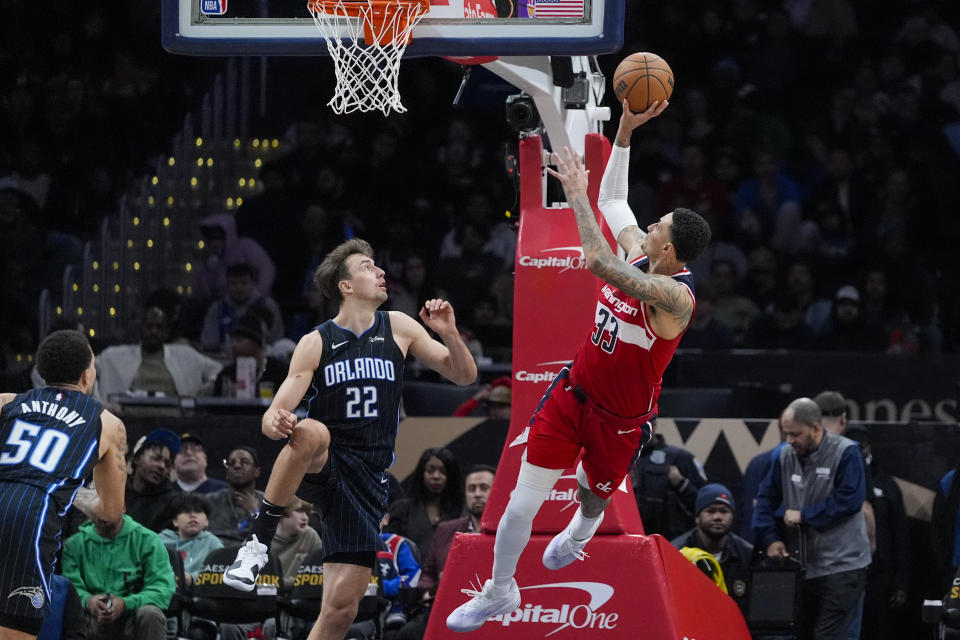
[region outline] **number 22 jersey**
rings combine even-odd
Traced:
[[[313,381],[314,395],[308,400],[308,416],[324,423],[330,431],[332,448],[349,448],[374,470],[383,471],[392,464],[399,417],[404,371],[404,355],[394,340],[388,311],[376,311],[373,325],[359,336],[329,320],[316,328],[323,337],[323,353]]]

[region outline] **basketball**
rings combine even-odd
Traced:
[[[623,59],[615,70],[612,81],[614,92],[621,103],[626,98],[632,111],[638,113],[646,111],[652,102],[670,99],[674,85],[674,78],[672,70],[666,61],[656,54],[648,52],[639,52],[630,55]]]

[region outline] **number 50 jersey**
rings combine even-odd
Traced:
[[[99,460],[98,451],[101,432],[101,404],[90,396],[78,391],[51,387],[32,390],[16,396],[0,410],[0,483],[11,482],[31,485],[58,499],[63,510],[70,505],[74,495]]]
[[[658,337],[650,326],[647,305],[607,283],[601,283],[596,305],[594,324],[591,334],[576,354],[570,377],[586,394],[607,411],[625,418],[640,416],[656,410],[664,372],[684,334],[670,340]],[[669,277],[686,286],[695,302],[693,274],[685,268]],[[649,262],[648,256],[642,256],[633,262],[634,267],[646,270]]]
[[[329,320],[316,328],[323,337],[323,353],[313,380],[314,395],[308,400],[308,416],[324,423],[330,431],[332,448],[348,448],[364,459],[374,470],[383,471],[392,464],[399,417],[404,371],[404,355],[394,340],[388,311],[376,311],[373,325],[359,336]]]

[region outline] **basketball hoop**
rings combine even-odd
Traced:
[[[401,113],[406,111],[400,100],[398,81],[400,61],[411,38],[412,29],[429,10],[429,0],[308,0],[308,8],[318,29],[325,39],[329,53],[334,62],[336,81],[334,96],[328,103],[334,112],[340,114],[362,111],[380,110],[387,116],[391,110]]]

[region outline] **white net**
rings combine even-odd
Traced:
[[[374,0],[315,0],[308,3],[314,22],[326,41],[329,53],[334,62],[336,81],[334,95],[328,104],[335,113],[342,114],[358,111],[365,112],[379,110],[388,116],[391,110],[401,113],[407,111],[401,102],[398,83],[400,62],[410,38],[412,29],[428,10],[429,4],[420,0],[389,2]]]

